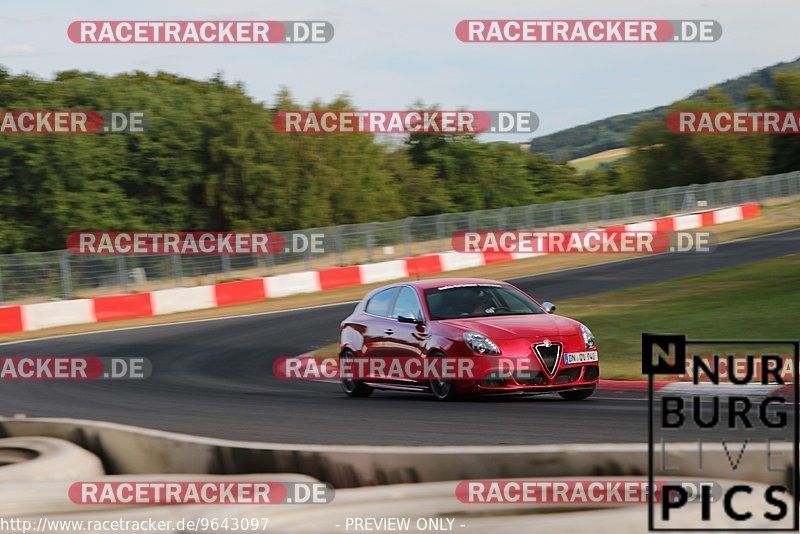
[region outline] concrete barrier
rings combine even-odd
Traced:
[[[316,271],[301,272],[274,276],[263,279],[267,289],[266,294],[271,298],[275,298],[304,293],[316,292],[321,290],[319,277]]]
[[[363,284],[368,284],[402,278],[409,276],[406,267],[405,261],[401,260],[394,260],[370,264],[365,264],[360,266],[361,278]]]
[[[103,466],[98,457],[83,448],[64,440],[38,436],[26,436],[0,439],[0,485],[5,485],[11,482],[53,480],[70,480],[85,477],[99,476],[104,474]],[[0,493],[0,508],[5,503]]]
[[[22,307],[22,317],[25,330],[29,331],[78,324],[82,324],[95,322],[94,308],[92,299],[78,299],[72,300],[50,302],[26,305]]]
[[[153,311],[155,315],[159,315],[197,310],[215,307],[216,303],[213,286],[207,286],[168,289],[156,291],[152,293],[153,306]]]
[[[463,253],[452,251],[439,254],[443,271],[450,271],[463,269],[483,266],[483,255],[476,253]]]
[[[47,436],[71,441],[101,457],[111,473],[215,473],[284,472],[299,473],[328,482],[339,488],[465,479],[582,476],[643,476],[647,471],[648,461],[646,444],[596,444],[478,447],[388,447],[299,445],[261,442],[246,442],[197,437],[112,423],[64,419],[38,418],[24,419],[0,418],[0,435],[17,436]],[[684,476],[721,477],[731,470],[724,449],[720,444],[704,446],[705,459],[702,471],[697,468],[695,443],[669,445],[668,464],[676,467],[675,474]],[[766,450],[763,445],[751,444],[747,449],[756,453],[743,456],[737,471],[742,478],[764,483],[782,481],[788,470],[764,472],[763,461]],[[790,469],[791,453],[775,457],[776,466],[782,462]],[[791,444],[772,443],[773,455],[782,448],[791,451]]]
[[[97,476],[94,472],[65,475],[60,471],[72,465],[65,457],[50,466],[48,480],[37,483],[18,479],[22,470],[5,483],[4,474],[36,459],[11,458],[11,465],[4,465],[3,444],[60,443],[60,448],[79,448],[54,439],[18,437],[0,441],[0,516],[32,519],[46,517],[48,521],[79,520],[74,532],[86,532],[87,521],[173,521],[170,532],[183,531],[177,522],[205,518],[207,526],[195,532],[226,532],[224,527],[215,528],[213,520],[267,518],[270,532],[297,533],[348,531],[348,520],[391,517],[407,521],[406,532],[440,531],[509,533],[530,532],[590,532],[600,534],[645,532],[647,525],[647,506],[638,504],[604,504],[470,503],[458,498],[457,487],[460,480],[488,479],[542,482],[570,478],[587,482],[595,480],[629,480],[644,484],[648,458],[644,444],[591,444],[501,447],[348,447],[239,442],[189,436],[106,423],[61,419],[0,419],[0,433],[14,435],[41,433],[66,437],[96,452],[110,468],[125,475]],[[77,505],[68,498],[69,481],[205,481],[233,479],[284,482],[325,480],[337,487],[334,501],[328,504],[135,506]],[[703,468],[697,466],[696,443],[670,444],[665,460],[671,467],[670,481],[694,480],[715,481],[725,489],[743,480],[755,490],[750,494],[737,494],[736,509],[755,512],[746,522],[731,522],[721,510],[722,500],[711,504],[711,520],[704,525],[709,528],[726,529],[790,528],[792,524],[768,522],[761,512],[768,511],[763,496],[766,483],[786,483],[792,457],[790,444],[771,444],[774,472],[764,469],[765,445],[755,444],[740,458],[736,481],[723,478],[731,472],[730,461],[722,445],[705,445]],[[695,503],[672,513],[669,528],[693,528],[699,524],[699,508]],[[287,465],[320,473],[319,477],[281,472]],[[337,481],[381,486],[344,489]],[[788,506],[792,497],[778,495]],[[392,531],[388,528],[372,527],[373,531]],[[186,470],[194,474],[173,474]],[[404,478],[407,483],[391,483]]]
[[[340,267],[223,283],[195,288],[181,288],[129,295],[100,297],[81,301],[63,301],[41,304],[0,307],[0,334],[10,334],[72,324],[81,324],[153,316],[258,301],[264,299],[381,282],[408,277],[433,274],[533,257],[542,254],[506,253],[461,253],[451,251],[371,264]],[[758,216],[761,212],[757,203],[609,227],[603,231],[664,231],[671,229],[678,231],[721,224]]]

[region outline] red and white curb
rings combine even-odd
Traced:
[[[12,306],[0,307],[0,334],[10,334],[63,326],[147,317],[253,302],[265,299],[348,287],[445,272],[523,259],[545,254],[511,253],[462,253],[451,251],[376,263],[339,267],[193,287],[168,289],[150,292]],[[759,204],[751,203],[743,205],[628,224],[604,229],[617,231],[666,232],[687,230],[753,218],[761,214]]]

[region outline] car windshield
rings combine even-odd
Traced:
[[[473,284],[459,284],[427,289],[424,292],[430,315],[432,320],[491,316],[541,314],[545,312],[538,304],[519,291],[512,287],[501,285]]]

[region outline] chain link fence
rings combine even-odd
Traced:
[[[249,255],[166,256],[162,255],[111,256],[70,255],[67,250],[44,252],[0,255],[0,302],[29,302],[155,290],[171,287],[199,285],[217,282],[385,260],[451,250],[450,238],[457,231],[473,231],[595,227],[614,221],[626,221],[791,196],[800,195],[800,171],[790,173],[733,181],[693,185],[544,204],[409,218],[393,221],[345,225],[283,233],[287,240],[298,240],[289,247],[296,251],[316,238],[325,252],[313,252],[310,246],[300,251],[261,256]]]

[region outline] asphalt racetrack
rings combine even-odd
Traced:
[[[68,355],[146,357],[153,363],[153,374],[148,380],[65,382],[0,381],[0,415],[59,416],[109,421],[220,438],[296,443],[387,445],[479,445],[638,441],[647,440],[647,402],[630,398],[611,398],[600,393],[587,401],[571,403],[551,396],[519,399],[491,399],[454,403],[439,403],[426,394],[378,392],[368,399],[346,398],[337,384],[281,381],[272,377],[271,364],[276,357],[302,354],[336,340],[339,322],[351,311],[353,304],[338,305],[230,318],[69,336],[0,345],[0,356]],[[512,282],[541,300],[553,301],[675,279],[800,252],[800,229],[724,244],[711,254],[671,253],[517,279]]]

